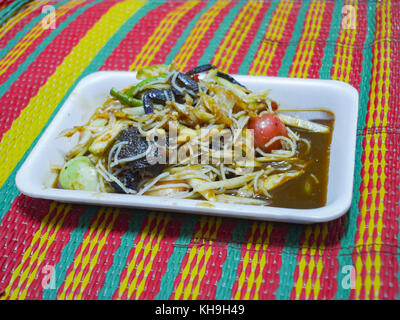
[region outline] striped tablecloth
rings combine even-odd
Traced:
[[[307,1],[198,1],[68,0],[0,1],[0,290],[2,299],[395,299],[399,296],[399,142],[400,6],[394,1]],[[332,79],[342,80],[354,86],[360,94],[354,191],[351,209],[345,216],[332,222],[307,226],[169,213],[75,205],[30,198],[19,193],[15,185],[16,172],[80,78],[99,70],[133,70],[149,64],[168,63],[174,60],[182,70],[212,62],[225,72],[242,74]]]

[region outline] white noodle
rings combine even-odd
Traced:
[[[169,176],[169,172],[165,172],[158,175],[158,176],[154,178],[146,185],[140,190],[139,189],[138,195],[141,195],[147,191],[155,184],[161,179],[165,177]]]

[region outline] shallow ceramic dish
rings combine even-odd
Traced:
[[[16,178],[16,185],[23,194],[33,197],[86,204],[142,208],[154,210],[175,211],[242,218],[288,222],[305,223],[323,222],[335,219],[346,213],[351,205],[355,155],[358,102],[358,92],[351,86],[340,81],[248,76],[234,76],[237,80],[246,85],[250,90],[257,91],[272,89],[270,97],[281,104],[280,110],[307,109],[328,110],[334,113],[335,119],[332,138],[327,195],[327,202],[325,206],[317,209],[291,209],[263,206],[217,203],[200,200],[176,199],[164,197],[142,196],[112,193],[102,193],[86,191],[66,190],[51,187],[57,175],[51,172],[51,164],[63,165],[66,152],[77,143],[77,136],[71,139],[57,138],[62,130],[85,123],[99,105],[103,104],[111,87],[119,89],[125,88],[137,82],[135,72],[104,71],[91,74],[80,81],[48,127],[18,172]]]

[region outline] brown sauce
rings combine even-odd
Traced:
[[[334,121],[334,116],[331,112],[319,111],[314,113],[315,118],[311,119],[313,111],[299,111],[294,114],[303,119],[310,120],[330,127],[330,133],[326,134],[316,133],[294,128],[290,128],[301,136],[311,142],[311,147],[310,153],[300,158],[310,161],[305,173],[296,179],[287,182],[281,186],[271,191],[272,199],[271,206],[279,207],[305,209],[318,208],[326,205],[328,178],[330,150]]]

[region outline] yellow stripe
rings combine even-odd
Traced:
[[[140,252],[142,251],[144,241],[149,234],[151,235],[149,240],[151,243],[157,233],[153,230],[157,230],[160,223],[162,219],[162,215],[155,216],[155,214],[150,214],[148,217],[147,222],[140,234],[140,238],[135,247],[133,257],[128,266],[127,271],[125,277],[121,283],[119,287],[118,294],[118,298],[121,298],[126,289],[127,289],[130,275],[133,271],[135,266],[136,266],[136,262]],[[156,224],[150,232],[150,228],[154,220],[156,218]]]
[[[84,291],[89,283],[92,272],[97,263],[100,254],[106,242],[108,236],[114,225],[116,219],[119,215],[119,211],[117,208],[113,214],[111,222],[109,222],[107,226],[104,234],[100,240],[98,240],[100,231],[97,233],[95,238],[91,241],[91,245],[89,249],[88,253],[84,259],[81,268],[81,270],[77,276],[74,281],[76,287],[82,279],[83,272],[86,271],[86,274],[82,281],[82,285],[81,286],[80,291],[76,297],[74,298],[74,293],[72,292],[69,297],[70,299],[75,299],[79,300],[82,299],[82,295]],[[96,243],[98,243],[95,253],[93,255],[93,248]],[[85,270],[87,266],[89,263],[89,269]],[[113,209],[107,209],[111,212]]]
[[[39,228],[33,237],[30,245],[26,250],[20,263],[14,271],[8,286],[6,289],[6,295],[2,297],[4,299],[9,294],[13,284],[19,277],[18,286],[11,294],[10,299],[25,299],[29,286],[36,277],[40,265],[44,260],[47,251],[54,241],[56,233],[62,225],[65,217],[70,210],[71,206],[69,205],[64,209],[64,204],[59,204],[53,201],[50,205],[49,211],[43,219]],[[29,258],[28,265],[24,270],[23,267]],[[36,249],[32,252],[33,249],[38,241],[40,241]],[[50,232],[53,234],[49,237]],[[61,212],[62,212],[63,213],[60,219]],[[23,289],[22,290],[23,284],[25,284]],[[34,268],[32,272],[30,271]]]
[[[314,258],[315,254],[315,249],[311,248],[310,256],[311,258],[308,264],[308,279],[303,279],[304,272],[306,267],[306,261],[304,256],[307,252],[303,251],[303,256],[299,265],[299,277],[296,284],[296,298],[299,298],[303,287],[305,286],[306,299],[309,299],[312,292],[314,299],[318,299],[321,287],[320,278],[323,270],[323,266],[321,256],[325,248],[325,241],[328,231],[327,225],[324,223],[322,231],[322,238],[320,246],[318,248],[320,254],[316,262]],[[339,46],[337,52],[333,78],[338,78],[341,80],[349,78],[349,74],[345,74],[343,68],[340,75],[338,77],[338,70],[351,61],[347,54],[352,54],[352,51],[341,50],[346,47],[348,43],[353,44],[355,40],[355,30],[350,32],[347,30],[342,30],[340,39],[340,43],[345,43],[345,46]],[[317,230],[313,231],[311,227],[307,227],[309,228],[306,232],[306,244],[311,233],[315,233],[316,241],[320,233],[319,226]],[[317,273],[314,284],[312,279],[314,270]],[[341,61],[341,65],[339,67],[339,61]],[[314,246],[317,244],[314,241]]]
[[[0,38],[4,36],[9,30],[19,22],[22,20],[31,13],[36,10],[41,6],[46,5],[49,1],[47,0],[37,0],[39,1],[35,1],[30,5],[16,15],[9,19],[5,24],[0,27]]]
[[[286,23],[291,11],[293,6],[293,2],[281,1],[275,11],[268,28],[264,39],[274,41],[272,44],[268,41],[262,41],[261,47],[257,53],[254,62],[250,71],[248,72],[251,74],[260,75],[264,75],[268,69],[275,55],[276,50],[278,47],[279,40],[282,38]]]
[[[188,62],[202,39],[214,20],[219,14],[230,2],[226,0],[219,0],[208,10],[203,14],[182,46],[182,47],[178,53],[175,62],[179,70],[184,70]]]
[[[357,30],[349,28],[350,29],[343,29],[342,27],[339,42],[337,46],[337,50],[332,78],[333,79],[349,82],[350,73],[351,71],[351,66],[353,58],[353,48],[355,41]],[[354,7],[354,16],[357,17],[358,7],[356,2],[352,2],[352,6]],[[340,74],[338,73],[340,68]]]
[[[308,11],[306,22],[302,35],[299,46],[297,49],[296,55],[291,72],[290,77],[300,77],[307,73],[313,53],[312,50],[315,44],[315,40],[318,36],[322,21],[323,12],[325,7],[325,3],[316,0],[312,2]]]
[[[105,243],[105,240],[113,227],[115,220],[119,214],[119,210],[110,208],[101,208],[95,221],[89,229],[89,233],[85,238],[83,242],[82,247],[78,255],[74,261],[74,267],[68,275],[62,292],[59,297],[59,299],[73,299],[75,294],[76,289],[81,282],[84,270],[90,261],[90,267],[87,276],[90,276],[91,272],[97,261],[98,255]],[[76,298],[76,299],[80,299],[83,291],[86,287],[89,279],[85,277],[82,282],[81,288]],[[72,285],[71,293],[66,297],[66,293]],[[88,244],[89,247],[84,257],[82,256]],[[93,249],[97,244],[97,250],[93,256]],[[99,242],[100,235],[105,229],[105,232]],[[101,224],[98,226],[99,220],[103,217]],[[108,220],[112,213],[112,217],[110,223]],[[94,237],[91,235],[95,234]]]
[[[265,250],[269,247],[270,238],[274,225],[271,223],[262,222],[261,224],[253,223],[250,236],[247,242],[247,249],[242,264],[242,270],[238,280],[238,288],[233,299],[239,300],[243,294],[244,284],[247,278],[247,284],[245,293],[242,299],[246,300],[250,299],[253,286],[255,286],[255,293],[252,299],[256,300],[260,299],[260,290],[263,280],[263,271],[266,265],[266,257]],[[257,229],[259,229],[258,237],[254,242],[254,237],[256,233]],[[250,252],[254,252],[254,254],[250,262]],[[256,278],[256,272],[257,266],[259,270]],[[267,232],[264,241],[263,239],[265,232]],[[250,271],[247,270],[250,266]]]
[[[199,253],[196,258],[197,258],[197,262],[192,270],[191,269],[189,284],[186,289],[184,293],[184,299],[188,299],[192,295],[191,299],[197,299],[200,289],[201,282],[205,274],[206,267],[211,256],[212,252],[212,247],[208,245],[205,255],[204,253],[205,247],[203,246],[199,249]],[[221,225],[222,221],[220,218],[213,220],[209,220],[210,223],[204,237],[206,239],[213,239],[214,241],[217,237],[217,234]],[[194,280],[197,275],[197,282],[195,287],[192,292],[191,288],[193,285]],[[212,224],[215,224],[215,229],[212,235],[209,234],[212,228]],[[198,270],[199,266],[203,258],[204,254],[204,259],[200,270]],[[212,240],[207,243],[212,244]]]
[[[136,269],[135,271],[135,275],[132,281],[130,282],[128,292],[128,299],[130,299],[134,290],[136,289],[135,299],[138,299],[143,292],[147,276],[151,270],[152,265],[155,257],[158,252],[159,245],[165,233],[166,228],[171,219],[172,218],[168,215],[162,218],[162,214],[157,217],[160,221],[163,219],[163,223],[160,231],[157,229],[153,229],[150,239],[146,244],[143,250],[143,255],[140,261],[137,265],[135,264]],[[145,270],[143,277],[138,286],[136,286],[138,280],[142,270]],[[150,251],[150,261],[144,266],[145,261]],[[155,244],[153,244],[153,240],[157,234],[157,240]]]
[[[141,51],[136,57],[129,70],[135,70],[147,65],[150,64],[155,55],[159,50],[166,40],[167,36],[172,32],[175,26],[181,19],[185,14],[198,4],[200,4],[198,0],[194,1],[189,1],[180,6],[175,10],[169,13],[160,23],[156,30],[149,39]]]
[[[246,278],[246,274],[245,272],[247,268],[249,261],[250,250],[252,246],[252,244],[254,240],[254,236],[258,226],[257,225],[256,223],[253,223],[251,229],[251,233],[248,241],[247,242],[247,248],[242,264],[242,272],[239,277],[238,282],[238,288],[236,293],[235,294],[234,299],[238,300],[241,296],[241,291],[245,282]]]
[[[28,48],[37,38],[41,36],[46,29],[42,27],[42,21],[48,20],[45,16],[41,21],[22,38],[0,61],[0,76],[5,73],[8,69]],[[84,0],[78,0],[76,1],[72,1],[62,6],[56,10],[56,18],[60,18],[62,16],[70,10],[80,4],[84,2]]]
[[[206,252],[205,251],[204,246],[200,246],[194,245],[190,250],[187,262],[182,272],[181,278],[175,292],[174,299],[181,299],[179,298],[188,299],[192,294],[192,299],[197,299],[200,289],[200,285],[205,273],[205,268],[208,262],[212,252],[212,248],[208,246]],[[222,221],[220,218],[200,218],[200,227],[193,238],[196,242],[202,239],[203,243],[212,244],[216,238]],[[198,280],[194,289],[192,290],[194,278],[198,276]],[[199,272],[199,264],[202,260],[204,256],[204,259],[202,267]],[[195,266],[191,270],[191,265],[195,258],[196,260]],[[189,281],[186,287],[184,289],[185,281],[189,276]],[[211,235],[210,233],[215,224],[214,232]],[[203,232],[205,225],[207,229]],[[208,239],[210,240],[203,240]]]
[[[314,15],[316,20],[318,20],[312,24],[312,30],[314,29],[314,25],[316,30],[314,31],[311,31],[313,36],[311,40],[306,44],[306,48],[305,50],[307,54],[304,56],[305,64],[306,68],[305,66],[303,73],[302,74],[300,70],[299,76],[304,78],[308,76],[308,71],[310,67],[313,55],[314,55],[314,50],[317,38],[319,37],[319,33],[323,22],[322,20],[326,4],[327,3],[323,2],[320,4],[323,6],[319,6],[320,13]],[[303,65],[302,63],[299,65]],[[307,55],[307,60],[306,58]]]
[[[262,7],[264,1],[257,1],[254,0],[247,2],[240,12],[239,16],[235,19],[234,23],[219,49],[216,54],[213,60],[213,64],[216,64],[223,72],[228,72],[229,68],[232,63],[233,59],[236,55],[239,48],[243,42],[247,35],[258,13]]]
[[[58,299],[64,299],[65,297],[65,288],[67,288],[71,285],[75,271],[80,263],[82,259],[82,255],[87,246],[90,242],[90,237],[87,237],[83,240],[82,244],[81,249],[78,255],[74,260],[73,267],[72,271],[70,272],[65,281],[64,287],[63,291]],[[104,213],[104,208],[100,208],[100,209],[96,216],[95,220],[91,225],[89,229],[89,235],[92,235],[98,227],[100,219],[103,217]]]
[[[356,299],[360,298],[362,288],[364,288],[366,294],[365,299],[378,299],[380,288],[380,274],[381,264],[380,251],[381,235],[383,227],[382,217],[384,213],[384,203],[385,191],[384,187],[386,178],[385,171],[386,164],[385,159],[386,149],[385,145],[386,137],[386,132],[380,134],[366,135],[365,162],[364,161],[365,174],[363,178],[363,184],[364,188],[361,193],[363,201],[361,211],[361,220],[359,228],[359,238],[356,245],[367,250],[367,258],[363,262],[359,254],[356,261],[356,284],[355,295]],[[372,76],[369,112],[368,127],[377,126],[387,126],[387,115],[389,110],[388,99],[388,89],[390,85],[390,56],[391,52],[390,41],[383,41],[375,44],[374,49],[373,71]],[[377,34],[376,38],[387,39],[391,39],[391,2],[383,3],[378,4],[382,14],[380,30],[380,34]],[[372,175],[371,205],[367,206],[368,194],[368,187],[371,178],[369,173],[372,164]],[[381,137],[382,143],[381,149],[382,159],[380,163],[378,159],[379,148],[377,140]],[[374,242],[375,259],[373,262],[370,252],[371,246]],[[367,227],[365,219],[369,211],[370,218],[369,224]],[[375,278],[372,278],[371,272],[373,266],[375,269]],[[364,232],[368,232],[366,243],[364,243]],[[361,276],[365,267],[366,275],[363,280]],[[378,178],[380,180],[381,188],[377,189]],[[372,150],[371,148],[372,137],[375,142]],[[378,193],[380,198],[378,206],[376,204]],[[376,227],[377,237],[372,239]],[[377,174],[379,166],[381,167],[381,175]],[[370,160],[371,152],[373,153],[373,159],[371,164]],[[384,105],[382,105],[382,99],[385,95]],[[374,293],[370,296],[371,287]],[[383,92],[383,84],[385,84],[385,92]],[[385,83],[383,83],[383,74],[385,77]],[[373,118],[376,111],[376,119]],[[380,60],[377,59],[380,54]],[[377,99],[377,105],[374,104]],[[375,98],[377,93],[378,99]]]
[[[145,1],[135,1],[127,0],[122,2],[117,3],[112,7],[101,18],[85,35],[58,67],[53,75],[49,77],[45,85],[42,86],[36,96],[31,99],[27,107],[23,110],[18,118],[13,123],[11,127],[4,135],[0,144],[0,161],[3,165],[0,175],[0,187],[2,186],[24,154],[32,144],[34,140],[42,130],[54,109],[59,103],[70,87],[71,87],[97,54],[129,17],[133,15],[138,9],[144,5]]]

